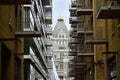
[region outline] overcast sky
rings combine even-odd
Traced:
[[[52,18],[53,16],[52,21],[53,22],[52,27],[54,28],[56,24],[58,17],[58,16],[62,16],[66,25],[69,30],[70,26],[69,21],[69,16],[70,12],[69,14],[69,8],[71,1],[72,0],[52,0]]]

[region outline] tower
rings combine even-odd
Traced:
[[[53,37],[53,58],[54,58],[57,71],[58,75],[60,79],[61,80],[68,80],[68,72],[67,74],[68,70],[68,59],[69,61],[68,56],[68,50],[69,50],[68,46],[69,36],[69,32],[66,26],[62,17],[60,15],[57,20],[57,22],[53,31],[53,35],[52,33]]]

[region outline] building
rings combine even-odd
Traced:
[[[95,57],[94,61],[96,62],[100,62],[101,61],[103,67],[99,67],[100,65],[95,66],[95,80],[99,80],[96,78],[99,77],[99,79],[104,80],[102,79],[111,80],[109,79],[114,80],[119,80],[120,78],[120,72],[119,74],[120,68],[119,70],[120,66],[120,62],[119,64],[120,58],[119,60],[120,56],[120,43],[117,42],[120,40],[119,34],[120,34],[119,26],[120,28],[120,16],[117,15],[120,13],[120,1],[118,0],[109,0],[111,1],[103,0],[97,0],[99,1],[94,1],[93,8],[94,12],[92,13],[94,14],[93,16],[94,34],[94,39],[97,40],[101,40],[97,43],[102,43],[102,45],[93,43],[94,45],[94,51],[95,51],[94,53]],[[101,34],[98,33],[102,32],[101,33]],[[99,58],[96,57],[100,56],[99,57]],[[99,74],[96,73],[99,72]],[[102,76],[99,76],[100,75]]]
[[[117,14],[120,14],[120,9],[119,4],[120,6],[120,1],[116,0],[108,0],[110,1],[104,0],[72,0],[71,4],[70,13],[70,17],[71,15],[70,21],[71,27],[72,29],[70,33],[71,41],[69,42],[70,52],[69,51],[70,56],[73,56],[74,58],[70,60],[69,65],[69,75],[70,77],[74,77],[75,80],[119,80],[120,78],[120,72],[119,74],[120,68],[119,70],[120,66],[119,60],[120,56],[119,54],[120,52],[120,45],[118,42],[120,39],[119,35],[120,35],[119,27],[120,25],[120,19],[119,21],[120,16]],[[73,73],[74,71],[74,75]]]
[[[23,43],[23,39],[21,38],[16,38],[16,36],[15,32],[19,31],[23,31],[23,22],[22,24],[23,18],[23,6],[19,5],[15,6],[13,5],[0,5],[0,27],[1,25],[0,30],[0,80],[23,80],[23,59],[24,61],[23,56],[19,56],[22,55],[24,52]],[[1,0],[0,3],[1,4]]]
[[[59,77],[60,80],[69,80],[68,73],[68,60],[69,62],[68,53],[69,49],[68,46],[69,36],[69,32],[66,26],[62,17],[60,15],[57,20],[57,22],[52,34],[53,36],[53,40],[52,38],[53,42],[53,57],[55,62],[57,73]]]
[[[31,0],[20,0],[16,1],[12,0],[13,1],[5,0],[0,0],[0,27],[1,25],[0,34],[0,76],[0,80],[43,80],[52,80],[50,72],[51,74],[52,70],[52,64],[51,59],[52,55],[51,48],[52,45],[51,40],[52,30],[51,26],[52,22],[52,10],[51,12],[52,6],[52,0],[41,0],[37,1],[35,0],[29,1]]]
[[[71,4],[71,8],[69,9],[70,13],[70,21],[69,21],[71,25],[71,29],[70,34],[71,39],[69,43],[70,50],[69,52],[69,56],[73,56],[73,59],[70,60],[69,65],[69,75],[70,77],[74,77],[75,80],[93,80],[94,74],[93,70],[94,68],[93,64],[94,60],[94,56],[93,45],[86,44],[84,43],[86,40],[93,39],[93,26],[91,12],[92,14],[92,4],[91,0],[87,1],[81,0],[72,0]]]

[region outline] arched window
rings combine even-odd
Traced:
[[[64,38],[64,34],[62,34],[62,38]]]
[[[63,33],[59,33],[58,36],[58,38],[65,38],[67,36]]]
[[[59,38],[61,38],[61,34],[59,34]]]

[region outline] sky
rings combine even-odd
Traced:
[[[70,12],[69,14],[69,8],[71,1],[72,0],[52,0],[52,18],[53,16],[52,21],[52,27],[54,28],[57,22],[58,17],[61,16],[62,16],[66,25],[69,30],[70,28],[69,19],[70,17],[69,16]]]

